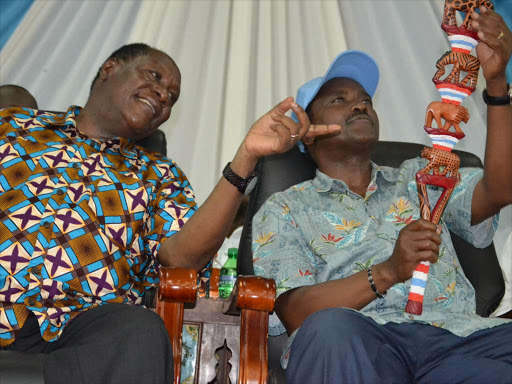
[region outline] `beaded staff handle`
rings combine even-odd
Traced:
[[[493,3],[488,0],[445,0],[443,20],[441,27],[447,34],[452,50],[447,52],[436,62],[437,71],[432,79],[441,96],[442,102],[436,101],[429,104],[426,112],[424,128],[432,141],[433,147],[425,147],[422,151],[421,156],[430,162],[415,175],[422,218],[438,224],[448,201],[459,179],[458,171],[460,162],[459,157],[451,151],[458,141],[465,137],[460,127],[461,122],[467,123],[470,117],[467,109],[460,105],[465,98],[473,93],[476,88],[478,72],[480,65],[478,59],[470,54],[478,43],[477,34],[470,28],[471,15],[481,4],[493,10]],[[410,290],[405,312],[414,315],[422,315],[423,302],[430,266],[430,262],[421,262],[412,274]],[[432,210],[429,199],[427,186],[442,187],[443,191]],[[466,12],[466,17],[459,28],[456,22],[456,11]],[[453,65],[451,72],[442,80],[447,65]],[[461,72],[466,72],[466,76],[461,79]],[[434,120],[438,128],[432,127]],[[453,127],[455,132],[451,131]]]

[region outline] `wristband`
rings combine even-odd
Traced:
[[[387,292],[381,293],[378,291],[375,285],[372,274],[372,266],[370,266],[367,271],[368,279],[369,282],[372,290],[379,299],[383,299],[386,296]]]
[[[506,95],[505,96],[497,97],[489,96],[486,89],[483,90],[482,94],[484,102],[488,105],[495,106],[510,106],[512,103],[512,85],[508,85],[508,91]]]

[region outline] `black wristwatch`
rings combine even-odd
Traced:
[[[487,89],[484,89],[482,93],[483,98],[484,102],[488,105],[495,106],[508,106],[512,104],[512,85],[508,85],[508,90],[507,95],[498,97],[489,96],[487,93]]]
[[[244,178],[240,176],[233,171],[230,166],[231,162],[229,162],[225,167],[222,173],[225,179],[238,189],[239,192],[246,195],[250,194],[256,184],[257,180],[257,172],[255,171],[251,173],[248,177]]]

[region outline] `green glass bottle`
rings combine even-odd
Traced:
[[[237,260],[238,248],[228,248],[228,258],[222,268],[220,272],[219,279],[219,286],[218,288],[220,298],[228,298],[232,291],[236,281],[237,277]]]

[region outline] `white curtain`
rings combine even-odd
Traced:
[[[225,163],[231,159],[246,132],[255,120],[283,98],[295,95],[297,88],[306,81],[323,73],[336,54],[348,48],[367,50],[378,60],[382,78],[374,101],[381,123],[381,139],[430,144],[423,127],[425,109],[429,102],[441,99],[431,80],[437,59],[450,47],[440,26],[444,0],[360,0],[356,1],[214,0],[153,0],[137,1],[97,0],[75,1],[36,0],[0,54],[0,82],[23,85],[33,93],[42,109],[63,110],[70,104],[83,105],[87,98],[91,81],[104,60],[121,45],[132,42],[145,42],[170,54],[182,70],[182,93],[169,121],[162,127],[168,138],[168,153],[186,172],[195,190],[199,203],[203,202],[213,188]],[[481,76],[477,91],[463,103],[472,114],[469,123],[463,127],[467,135],[456,148],[471,151],[483,159],[486,125],[486,109],[481,99],[484,80]],[[494,243],[499,254],[512,227],[512,207],[502,210],[500,227]]]
[[[170,53],[182,71],[182,93],[169,121],[162,126],[168,140],[168,155],[183,168],[190,180],[200,203],[204,201],[218,180],[223,167],[233,156],[251,124],[280,100],[295,93],[297,88],[304,80],[323,72],[335,55],[346,48],[338,3],[334,1],[307,1],[169,0],[124,1],[110,0],[65,1],[36,0],[0,54],[0,82],[23,85],[33,93],[42,109],[64,110],[71,104],[84,105],[88,96],[90,84],[102,62],[121,45],[132,42],[143,42]]]

